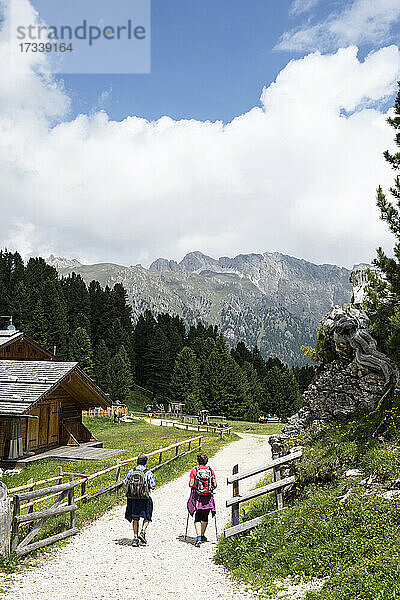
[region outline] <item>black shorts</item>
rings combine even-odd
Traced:
[[[208,522],[209,515],[210,511],[210,509],[197,509],[195,513],[195,520],[194,518],[195,523],[198,522]]]
[[[141,518],[148,521],[152,521],[153,506],[153,502],[151,497],[145,499],[127,499],[127,505],[125,513],[125,517],[130,523],[132,520],[137,521]]]

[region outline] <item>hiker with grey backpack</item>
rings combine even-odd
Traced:
[[[155,479],[152,471],[146,468],[147,460],[147,456],[143,453],[138,456],[136,468],[130,469],[127,474],[124,482],[126,489],[127,504],[125,514],[125,518],[132,523],[133,531],[133,536],[132,546],[137,548],[140,544],[147,545],[146,535],[146,531],[149,524],[152,520],[153,506],[153,502],[150,493],[156,486]],[[142,527],[139,533],[139,525],[140,519],[143,519],[142,523]]]
[[[208,464],[208,458],[205,454],[201,453],[197,455],[198,465],[191,470],[189,481],[189,485],[191,491],[187,505],[188,513],[188,517],[194,515],[195,527],[197,536],[195,546],[198,547],[203,543],[208,541],[205,534],[208,525],[209,513],[216,519],[216,508],[213,494],[217,486],[216,476],[214,471]]]

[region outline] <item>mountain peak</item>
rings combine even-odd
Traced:
[[[185,255],[179,265],[181,269],[190,272],[198,272],[204,270],[213,270],[219,267],[219,261],[214,259],[207,255],[206,255],[199,251],[194,251]]]
[[[70,259],[63,257],[57,257],[52,254],[50,254],[46,261],[47,264],[57,269],[78,267],[82,267],[82,263],[75,259]]]

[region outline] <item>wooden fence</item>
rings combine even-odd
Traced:
[[[102,417],[106,416],[113,417],[115,410],[121,418],[122,415],[128,416],[128,408],[125,406],[119,406],[117,407],[108,407],[107,409],[97,408],[90,409],[86,411],[82,411],[82,415],[85,417]]]
[[[189,426],[190,428],[195,429],[199,432],[208,432],[219,433],[222,439],[226,435],[231,436],[231,427],[222,427],[206,425],[196,425],[182,424],[176,421],[166,420],[162,419],[160,422],[160,426],[171,426],[176,428],[189,430]]]
[[[9,496],[12,495],[13,512],[11,526],[11,552],[19,555],[23,555],[77,533],[78,529],[75,525],[75,513],[79,508],[78,503],[85,503],[104,494],[120,488],[124,484],[121,480],[121,468],[137,460],[136,456],[123,460],[118,459],[116,464],[91,474],[67,472],[63,472],[61,467],[57,467],[57,476],[38,481],[29,480],[26,484],[7,490]],[[148,458],[157,457],[157,463],[150,467],[152,471],[156,471],[171,462],[192,452],[198,452],[202,446],[202,435],[181,441],[166,447],[162,447],[146,455]],[[70,521],[69,526],[66,530],[35,542],[32,540],[37,536],[49,519],[65,514],[70,514]],[[115,479],[105,487],[94,490],[88,490],[89,483],[104,475],[115,471]],[[36,504],[52,499],[56,498],[52,505],[44,510],[33,511]],[[175,450],[173,456],[163,461],[163,454]],[[75,489],[80,486],[80,495],[76,498]],[[181,448],[187,444],[187,449]],[[24,529],[24,538],[21,530]],[[65,477],[68,481],[63,483]]]
[[[295,476],[281,478],[281,466],[301,457],[303,452],[299,451],[288,454],[282,457],[273,458],[269,463],[241,473],[240,474],[238,464],[233,467],[231,476],[227,478],[227,483],[233,485],[233,493],[231,498],[226,501],[226,506],[231,508],[231,527],[225,529],[224,534],[227,538],[255,527],[263,522],[267,515],[263,515],[250,520],[240,523],[239,514],[240,504],[247,501],[265,494],[274,490],[276,497],[276,511],[284,510],[283,501],[283,488],[295,482]],[[255,489],[245,494],[241,495],[239,489],[239,482],[247,478],[267,471],[273,469],[274,477],[274,482],[269,484]]]

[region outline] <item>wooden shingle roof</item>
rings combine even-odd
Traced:
[[[47,350],[41,346],[33,340],[23,332],[18,330],[0,330],[0,349],[4,346],[8,346],[19,341],[20,343],[24,342],[41,353],[42,355],[46,357],[50,360],[59,360],[53,353]]]
[[[23,414],[35,403],[43,396],[48,393],[78,366],[76,362],[25,361],[3,360],[0,363],[0,415],[19,415]]]
[[[23,335],[21,331],[13,330],[15,331],[5,330],[0,330],[0,346],[7,344],[9,344],[17,340]]]

